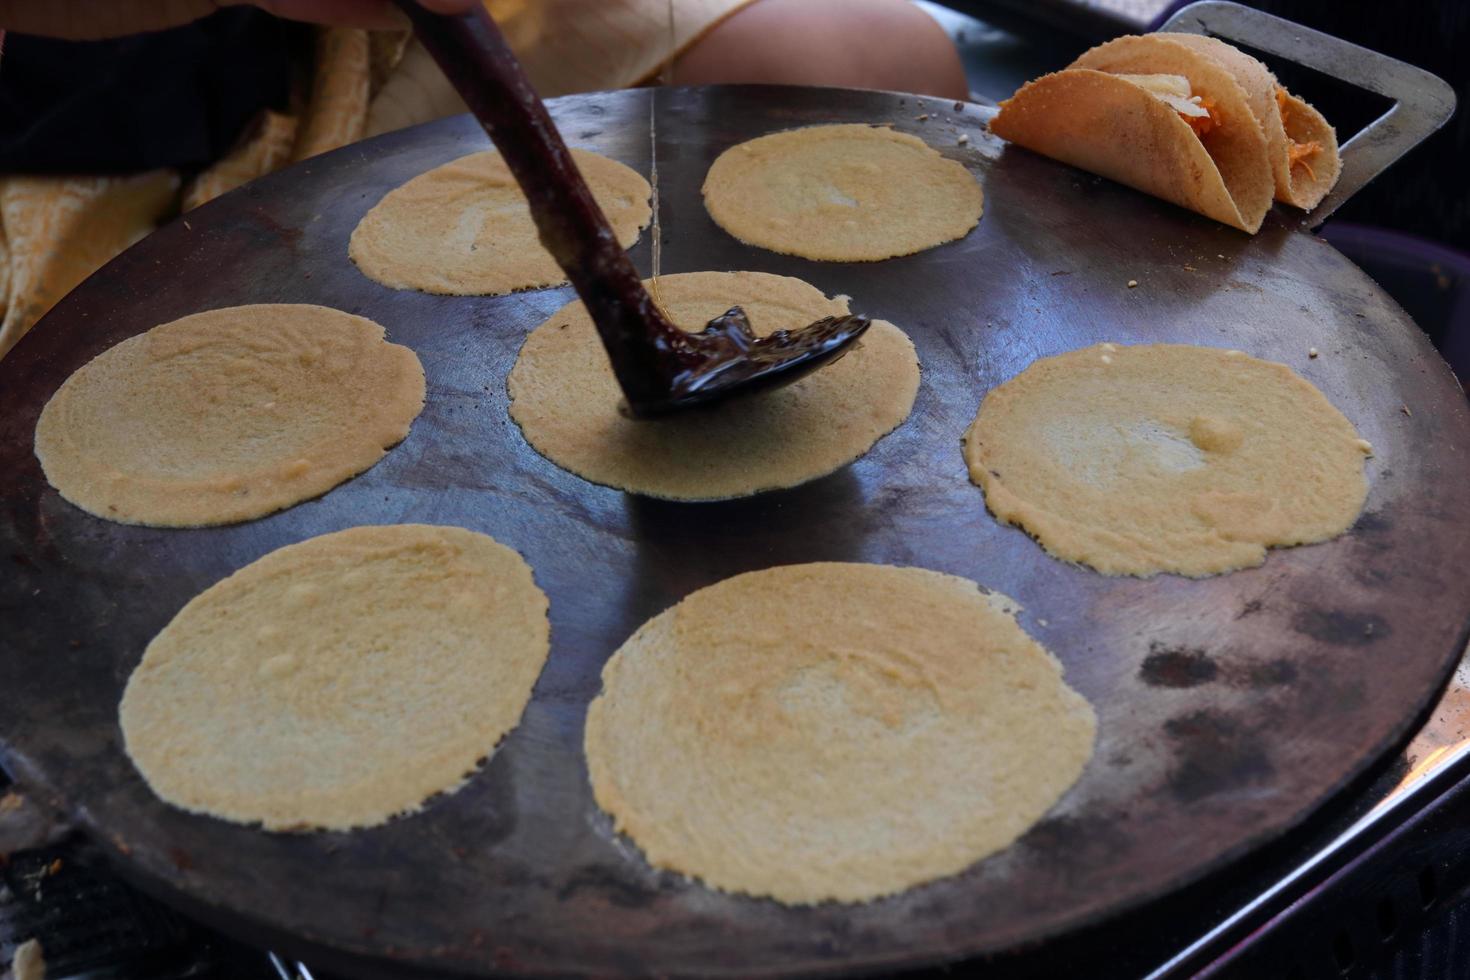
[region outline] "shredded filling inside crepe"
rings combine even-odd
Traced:
[[[1287,133],[1288,159],[1291,167],[1299,165],[1304,167],[1311,178],[1315,179],[1316,175],[1308,161],[1322,149],[1319,141],[1297,142]],[[1287,125],[1289,115],[1288,94],[1284,87],[1276,86],[1276,100],[1280,111],[1283,127]]]
[[[1191,127],[1197,136],[1204,136],[1219,124],[1218,114],[1213,100],[1192,94],[1190,82],[1185,76],[1170,74],[1118,74],[1124,78],[1143,88],[1176,111]]]

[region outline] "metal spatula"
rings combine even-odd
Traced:
[[[429,13],[412,0],[395,0],[412,22],[419,38],[469,106],[502,155],[526,195],[542,242],[566,273],[594,321],[633,417],[650,417],[790,383],[842,354],[868,328],[869,320],[858,316],[828,317],[799,330],[756,337],[738,306],[708,323],[700,333],[687,333],[671,323],[652,301],[574,163],[556,127],[493,20],[478,3],[470,13],[456,17]]]

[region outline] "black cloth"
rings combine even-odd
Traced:
[[[66,41],[8,33],[0,61],[0,173],[131,173],[161,167],[200,168],[227,153],[244,126],[263,108],[285,109],[289,98],[294,57],[303,41],[302,29],[257,10],[243,8],[222,11],[188,25],[164,31],[100,41]]]
[[[1418,0],[1410,3],[1350,2],[1339,0],[1249,0],[1253,5],[1428,70],[1446,80],[1456,90],[1458,112],[1442,130],[1389,169],[1384,176],[1358,193],[1337,215],[1338,219],[1399,229],[1443,242],[1462,250],[1470,250],[1470,116],[1470,5],[1466,0]],[[1291,77],[1287,70],[1279,71],[1283,81],[1317,107],[1334,124],[1343,140],[1387,107],[1375,98],[1316,79]]]

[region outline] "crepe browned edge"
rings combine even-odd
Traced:
[[[1341,164],[1335,130],[1315,108],[1284,90],[1269,69],[1257,59],[1216,38],[1184,33],[1165,33],[1145,36],[1120,38],[1088,51],[1072,65],[1114,72],[1171,71],[1165,68],[1147,68],[1162,52],[1181,45],[1228,72],[1240,86],[1265,138],[1274,182],[1276,199],[1303,209],[1313,209],[1333,187],[1340,175]],[[1307,167],[1290,163],[1288,138],[1299,143],[1318,142],[1320,150],[1308,160]],[[1206,82],[1187,74],[1197,95]],[[1277,97],[1278,88],[1283,92],[1286,106],[1285,120]]]
[[[1263,138],[1242,101],[1241,109],[1250,128],[1236,127],[1244,135],[1228,142],[1232,153],[1218,161],[1179,113],[1137,83],[1113,74],[1086,68],[1071,68],[1033,80],[1004,102],[989,127],[996,135],[1034,151],[1135,188],[1253,234],[1259,229],[1272,198],[1272,181]]]

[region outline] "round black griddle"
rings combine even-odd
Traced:
[[[552,103],[568,141],[649,170],[649,98],[657,98],[665,272],[750,269],[798,276],[908,330],[923,362],[923,383],[912,417],[859,462],[802,488],[717,505],[660,503],[589,484],[537,456],[507,416],[504,380],[525,333],[570,298],[567,288],[480,299],[391,291],[362,277],[345,255],[353,225],[390,187],[487,143],[467,116],[361,143],[257,182],[158,231],[80,286],[1,365],[0,473],[0,756],[9,770],[80,822],[143,884],[207,921],[324,964],[366,971],[774,974],[914,965],[1017,947],[1164,894],[1294,825],[1404,737],[1465,646],[1470,600],[1460,581],[1470,555],[1470,413],[1459,387],[1419,330],[1354,265],[1277,213],[1255,238],[991,139],[975,106],[841,90],[706,88],[596,94]],[[1020,843],[959,875],[870,905],[795,908],[723,894],[649,867],[593,806],[581,746],[583,719],[603,662],[639,624],[693,590],[746,570],[816,559],[914,564],[968,577],[1020,600],[1024,627],[1056,653],[1101,720],[1096,754],[1079,782]],[[482,530],[523,553],[551,600],[552,653],[523,720],[463,790],[411,817],[357,833],[272,834],[174,810],[154,797],[122,753],[115,711],[125,680],[151,637],[197,592],[279,546],[357,524],[436,522]],[[1366,512],[1351,533],[1324,545],[1272,552],[1263,567],[1208,580],[1109,578],[1050,559],[1020,531],[998,525],[967,478],[958,442],[985,392],[1040,357],[1103,341],[1222,345],[1288,363],[1323,390],[1373,444]],[[262,520],[214,530],[157,530],[109,524],[70,506],[45,484],[31,450],[40,406],[77,366],[126,337],[199,309],[253,302],[317,302],[373,318],[423,359],[429,402],[406,441],[369,472],[319,498]],[[884,122],[921,136],[985,182],[985,218],[964,241],[876,264],[819,264],[742,246],[706,216],[698,189],[712,159],[731,144],[781,128],[825,122]],[[647,235],[633,255],[647,269]]]

